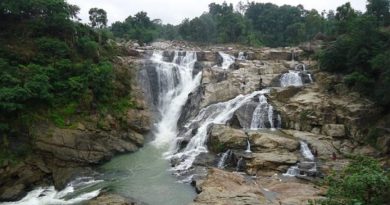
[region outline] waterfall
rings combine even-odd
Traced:
[[[313,81],[312,77],[310,73],[306,74],[308,75],[310,82],[311,83],[313,83]]]
[[[259,103],[257,107],[255,109],[253,113],[250,129],[256,129],[263,128],[267,128],[265,123],[268,122],[270,123],[270,128],[274,128],[273,117],[273,109],[272,105],[268,104],[267,99],[265,96],[266,95],[260,95],[259,98]]]
[[[245,151],[245,152],[250,153],[251,153],[251,145],[249,140],[247,138],[247,147]]]
[[[300,175],[300,168],[299,170],[298,166],[291,166],[287,171],[287,172],[283,174],[283,176],[287,176],[292,177]]]
[[[238,54],[238,55],[237,59],[240,60],[246,60],[246,57],[244,52],[240,51]]]
[[[221,56],[223,60],[222,65],[222,69],[229,69],[230,65],[231,65],[235,62],[235,58],[232,56],[228,54],[222,52],[218,52],[219,55]]]
[[[172,148],[175,142],[175,138],[177,135],[177,122],[180,116],[181,110],[188,98],[188,94],[192,92],[195,88],[199,86],[201,77],[201,72],[194,76],[193,73],[194,65],[197,60],[196,52],[189,52],[191,51],[183,52],[175,51],[172,62],[167,62],[163,61],[163,52],[154,52],[151,60],[156,64],[155,71],[157,74],[158,94],[158,103],[156,106],[161,118],[156,124],[154,133],[155,137],[153,144],[159,146],[166,145],[170,143]]]
[[[225,166],[226,160],[230,158],[231,152],[230,148],[229,150],[228,150],[222,154],[222,155],[217,165],[218,168],[223,169]]]
[[[311,151],[306,142],[300,141],[300,150],[303,157],[308,160],[313,161],[314,161],[314,156]]]
[[[172,159],[180,159],[180,163],[172,169],[178,171],[183,171],[189,169],[192,165],[197,156],[202,153],[208,152],[205,144],[207,139],[208,129],[212,124],[224,124],[231,119],[235,111],[239,108],[244,104],[248,102],[257,95],[262,94],[269,92],[269,90],[263,90],[261,91],[256,91],[250,94],[246,95],[239,95],[235,98],[225,102],[216,103],[206,107],[202,109],[196,117],[187,124],[186,123],[185,127],[190,128],[184,135],[184,137],[192,137],[191,139],[185,148],[179,152],[169,157]],[[193,127],[197,127],[195,132]],[[197,133],[193,136],[191,135]]]
[[[282,75],[280,80],[281,86],[281,87],[296,86],[302,86],[303,84],[301,76],[299,71],[295,71],[289,70],[289,72]]]
[[[243,157],[240,157],[238,161],[237,160],[236,170],[237,172],[242,171],[245,165],[245,161]]]
[[[70,204],[78,204],[84,201],[90,200],[90,199],[94,198],[99,195],[101,189],[95,189],[92,191],[90,190],[92,186],[96,185],[103,180],[95,180],[90,177],[81,177],[68,184],[64,190],[60,191],[56,191],[54,186],[46,187],[40,187],[35,189],[27,194],[24,198],[19,201],[15,202],[6,202],[1,205],[44,205],[61,204],[65,205]]]

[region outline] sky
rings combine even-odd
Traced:
[[[107,13],[108,19],[108,23],[110,24],[116,21],[122,21],[130,15],[135,16],[133,15],[140,11],[145,11],[151,19],[161,19],[164,24],[168,23],[176,25],[180,23],[185,18],[193,18],[200,15],[204,12],[208,11],[208,5],[213,2],[218,3],[222,3],[225,1],[228,3],[232,3],[235,7],[240,0],[67,0],[68,3],[77,5],[81,8],[79,16],[83,22],[89,22],[88,13],[89,9],[95,7],[104,9]],[[366,0],[253,0],[256,2],[260,2],[264,3],[269,2],[279,5],[289,4],[295,6],[301,4],[307,9],[315,9],[320,12],[324,10],[334,10],[339,6],[349,1],[353,8],[361,11],[365,11]]]

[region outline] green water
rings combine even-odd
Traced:
[[[120,156],[114,158],[109,162],[102,166],[101,169],[105,176],[106,186],[111,191],[125,197],[133,198],[151,205],[185,205],[192,202],[196,195],[195,191],[190,185],[177,182],[177,178],[169,171],[170,165],[168,161],[161,156],[166,149],[159,149],[149,143],[145,147],[134,153]]]

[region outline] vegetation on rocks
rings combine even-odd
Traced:
[[[130,83],[117,80],[116,68],[112,61],[116,51],[115,47],[108,43],[108,34],[102,29],[106,26],[107,20],[105,11],[101,9],[91,9],[91,27],[76,21],[79,9],[76,5],[71,5],[62,0],[50,0],[46,1],[28,0],[15,1],[6,0],[0,2],[0,70],[0,136],[2,149],[6,150],[13,147],[7,142],[12,141],[12,136],[20,136],[22,132],[27,135],[29,124],[37,119],[49,118],[59,127],[69,126],[66,121],[70,117],[95,111],[118,102],[122,99],[129,99],[130,89],[124,92],[120,89],[121,85]]]
[[[386,203],[388,199],[390,187],[390,181],[389,174],[385,172],[378,162],[374,159],[369,157],[357,156],[351,162],[345,169],[328,177],[327,182],[329,186],[326,200],[319,202],[324,205],[381,205]]]

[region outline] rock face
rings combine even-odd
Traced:
[[[115,153],[126,152],[133,152],[137,150],[139,146],[142,146],[143,142],[143,136],[134,132],[125,133],[105,132],[98,132],[74,130],[70,129],[50,128],[46,132],[37,134],[37,137],[35,146],[37,150],[50,154],[54,157],[61,160],[87,164],[96,164],[112,157]]]
[[[341,124],[325,124],[324,126],[323,124],[322,130],[323,134],[334,137],[345,137],[346,135],[346,133],[345,126]]]
[[[234,124],[232,125],[238,128],[249,128],[251,125],[252,118],[254,110],[255,110],[258,105],[258,103],[254,102],[251,101],[251,102],[246,103],[242,106],[235,112],[233,116],[233,120],[236,120],[236,124]]]
[[[118,80],[113,83],[126,93],[132,89],[131,96],[134,101],[128,102],[135,106],[131,108],[127,108],[120,113],[107,113],[103,114],[97,113],[93,110],[82,116],[73,116],[66,120],[66,125],[60,128],[56,126],[49,120],[36,121],[29,131],[29,135],[32,140],[33,155],[16,165],[0,165],[0,201],[7,201],[20,199],[30,190],[37,185],[49,185],[54,184],[57,189],[62,189],[70,180],[88,170],[88,166],[93,166],[109,159],[117,153],[134,152],[144,144],[144,134],[150,130],[152,121],[149,107],[143,91],[141,90],[136,77],[130,80],[126,77],[132,73],[137,76],[139,72],[137,59],[142,54],[131,49],[126,49],[125,52],[126,57],[118,57],[115,68]],[[124,79],[125,83],[119,81]]]
[[[197,188],[200,193],[194,200],[193,205],[234,205],[257,204],[265,204],[265,199],[263,195],[255,185],[247,182],[244,177],[238,174],[224,171],[216,169],[210,169],[207,178],[203,181],[197,181]]]
[[[281,136],[276,134],[256,131],[253,131],[249,132],[249,138],[251,143],[251,147],[253,151],[275,150],[284,150],[292,152],[297,151],[299,147],[299,142],[295,139]]]
[[[147,205],[145,204],[140,202],[136,202],[132,200],[126,199],[118,195],[106,193],[102,193],[104,194],[100,194],[99,196],[92,200],[87,203],[87,205]]]
[[[228,149],[245,149],[247,145],[247,140],[248,138],[244,131],[238,129],[234,129],[224,125],[214,125],[211,129],[208,143],[208,147],[214,152],[217,153],[226,151]]]
[[[247,164],[247,171],[251,174],[258,174],[262,175],[264,170],[265,171],[282,171],[286,170],[286,168],[297,163],[298,161],[298,157],[292,153],[285,153],[270,152],[266,153],[253,153],[251,157],[252,157]]]

